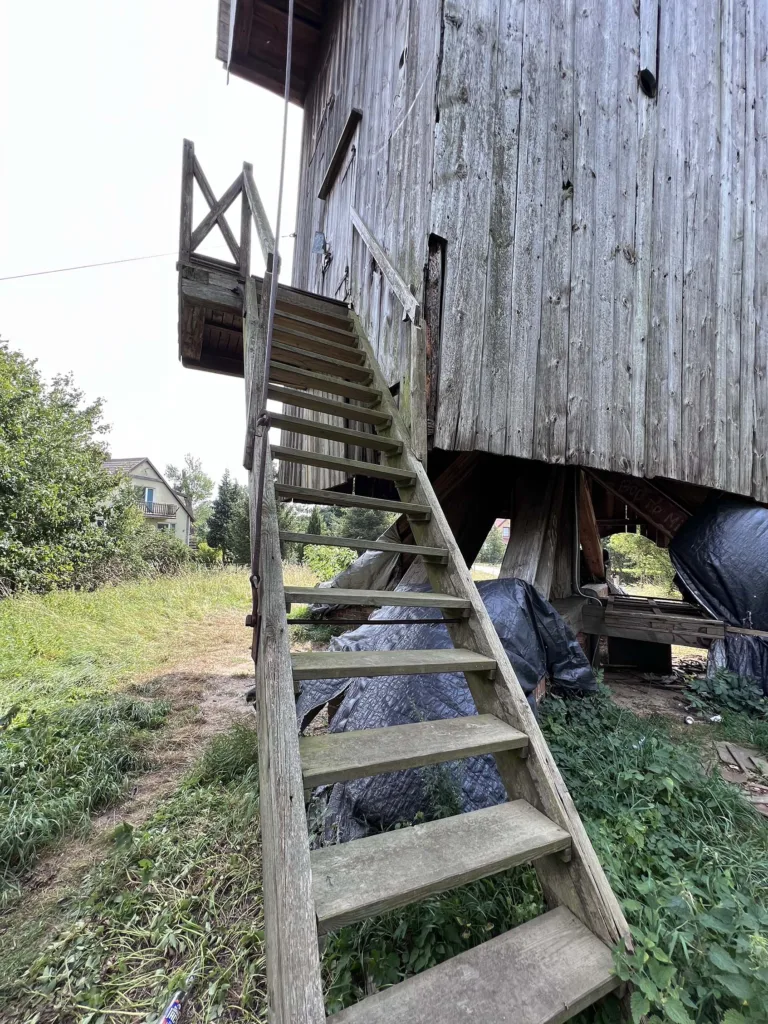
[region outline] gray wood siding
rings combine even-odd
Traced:
[[[478,450],[686,481],[768,499],[768,134],[762,99],[768,94],[768,0],[412,0],[339,0],[331,17],[318,72],[306,103],[294,285],[354,301],[389,384],[408,379],[408,338],[398,306],[351,227],[347,210],[352,202],[417,296],[421,297],[429,232],[447,240],[435,445],[448,450]],[[326,202],[315,198],[351,108],[360,108],[363,116]],[[324,275],[310,247],[322,230],[334,256]],[[658,95],[651,99],[638,86],[641,67],[658,76]],[[342,452],[327,442],[313,442],[335,455]]]
[[[768,143],[761,101],[768,88],[768,5],[762,0],[615,0],[446,0],[430,229],[447,239],[446,284],[435,444],[446,449],[475,449],[651,476],[665,476],[767,498],[768,371]],[[641,66],[658,75],[658,96],[651,100],[638,87]]]

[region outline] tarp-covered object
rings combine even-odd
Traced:
[[[732,625],[768,630],[768,509],[743,499],[723,496],[708,501],[678,532],[671,542],[669,552],[674,568],[687,589],[710,614]]]
[[[446,765],[414,769],[334,785],[325,815],[327,838],[352,839],[403,821],[412,821],[420,810],[430,815],[449,792],[460,796],[461,809],[467,811],[503,802],[506,796],[492,756],[488,755]],[[477,587],[525,693],[530,695],[545,675],[555,692],[574,695],[596,691],[596,682],[590,666],[578,642],[555,609],[528,584],[516,579],[481,582]],[[298,720],[304,727],[321,707],[335,698],[343,698],[330,727],[332,733],[472,715],[477,711],[462,673],[305,681],[297,705]],[[443,649],[453,646],[445,625],[365,625],[331,641],[331,650]],[[379,610],[371,617],[378,622],[393,618],[440,618],[439,614],[423,608],[387,608]]]
[[[670,543],[670,558],[683,585],[707,612],[731,625],[768,631],[768,509],[749,501],[727,496],[710,499],[682,528]],[[768,695],[768,645],[763,638],[733,635],[714,642],[710,649],[709,668],[724,668],[737,675],[754,678]]]

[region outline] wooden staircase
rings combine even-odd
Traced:
[[[261,808],[270,1020],[294,1024],[325,1021],[317,935],[523,863],[534,863],[549,910],[542,916],[332,1016],[333,1024],[459,1022],[550,1024],[567,1020],[617,987],[610,949],[629,937],[628,927],[470,575],[356,315],[345,305],[280,286],[267,395],[289,408],[324,414],[329,423],[286,412],[271,415],[271,426],[368,450],[376,462],[359,461],[282,445],[260,448],[258,419],[265,349],[264,302],[252,277],[246,284],[244,328],[249,427],[245,461],[251,470],[252,512],[258,507],[256,491],[262,470],[264,491],[257,592],[257,709],[260,744]],[[504,804],[310,852],[303,794],[316,786],[488,753],[493,754],[509,798]],[[304,679],[463,671],[478,711],[478,716],[303,738],[297,736],[294,693]],[[286,608],[316,600],[326,604],[418,607],[443,613],[454,649],[291,653]],[[280,541],[416,554],[423,558],[432,593],[300,588],[283,585]],[[408,517],[416,545],[278,531],[277,501],[292,501],[393,510]],[[274,483],[272,458],[394,483],[401,501]]]

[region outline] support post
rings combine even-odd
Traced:
[[[179,262],[184,264],[189,262],[191,250],[193,206],[194,168],[195,159],[194,154],[194,142],[184,139],[183,146],[180,227],[179,256]]]

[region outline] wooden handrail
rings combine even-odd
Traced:
[[[404,319],[409,319],[414,325],[418,325],[420,321],[420,307],[419,303],[393,265],[381,246],[368,227],[354,208],[350,206],[350,214],[353,225],[381,270],[389,285],[403,307],[404,313]]]
[[[426,398],[426,348],[420,320],[421,312],[419,303],[389,259],[384,250],[355,209],[350,206],[350,214],[353,225],[381,271],[393,293],[401,304],[404,311],[403,319],[410,321],[410,360],[403,412],[410,424],[411,449],[420,461],[426,464],[428,446]]]
[[[179,262],[187,264],[203,258],[195,251],[217,223],[234,260],[234,265],[244,279],[249,276],[251,216],[254,222],[264,260],[268,262],[275,249],[275,238],[253,177],[253,169],[250,163],[244,162],[242,171],[221,197],[217,199],[195,155],[193,142],[184,139],[183,154]],[[210,210],[193,230],[193,192],[196,180]],[[242,196],[241,205],[240,239],[236,239],[224,215],[239,196]],[[234,266],[223,261],[218,261],[225,269]]]

